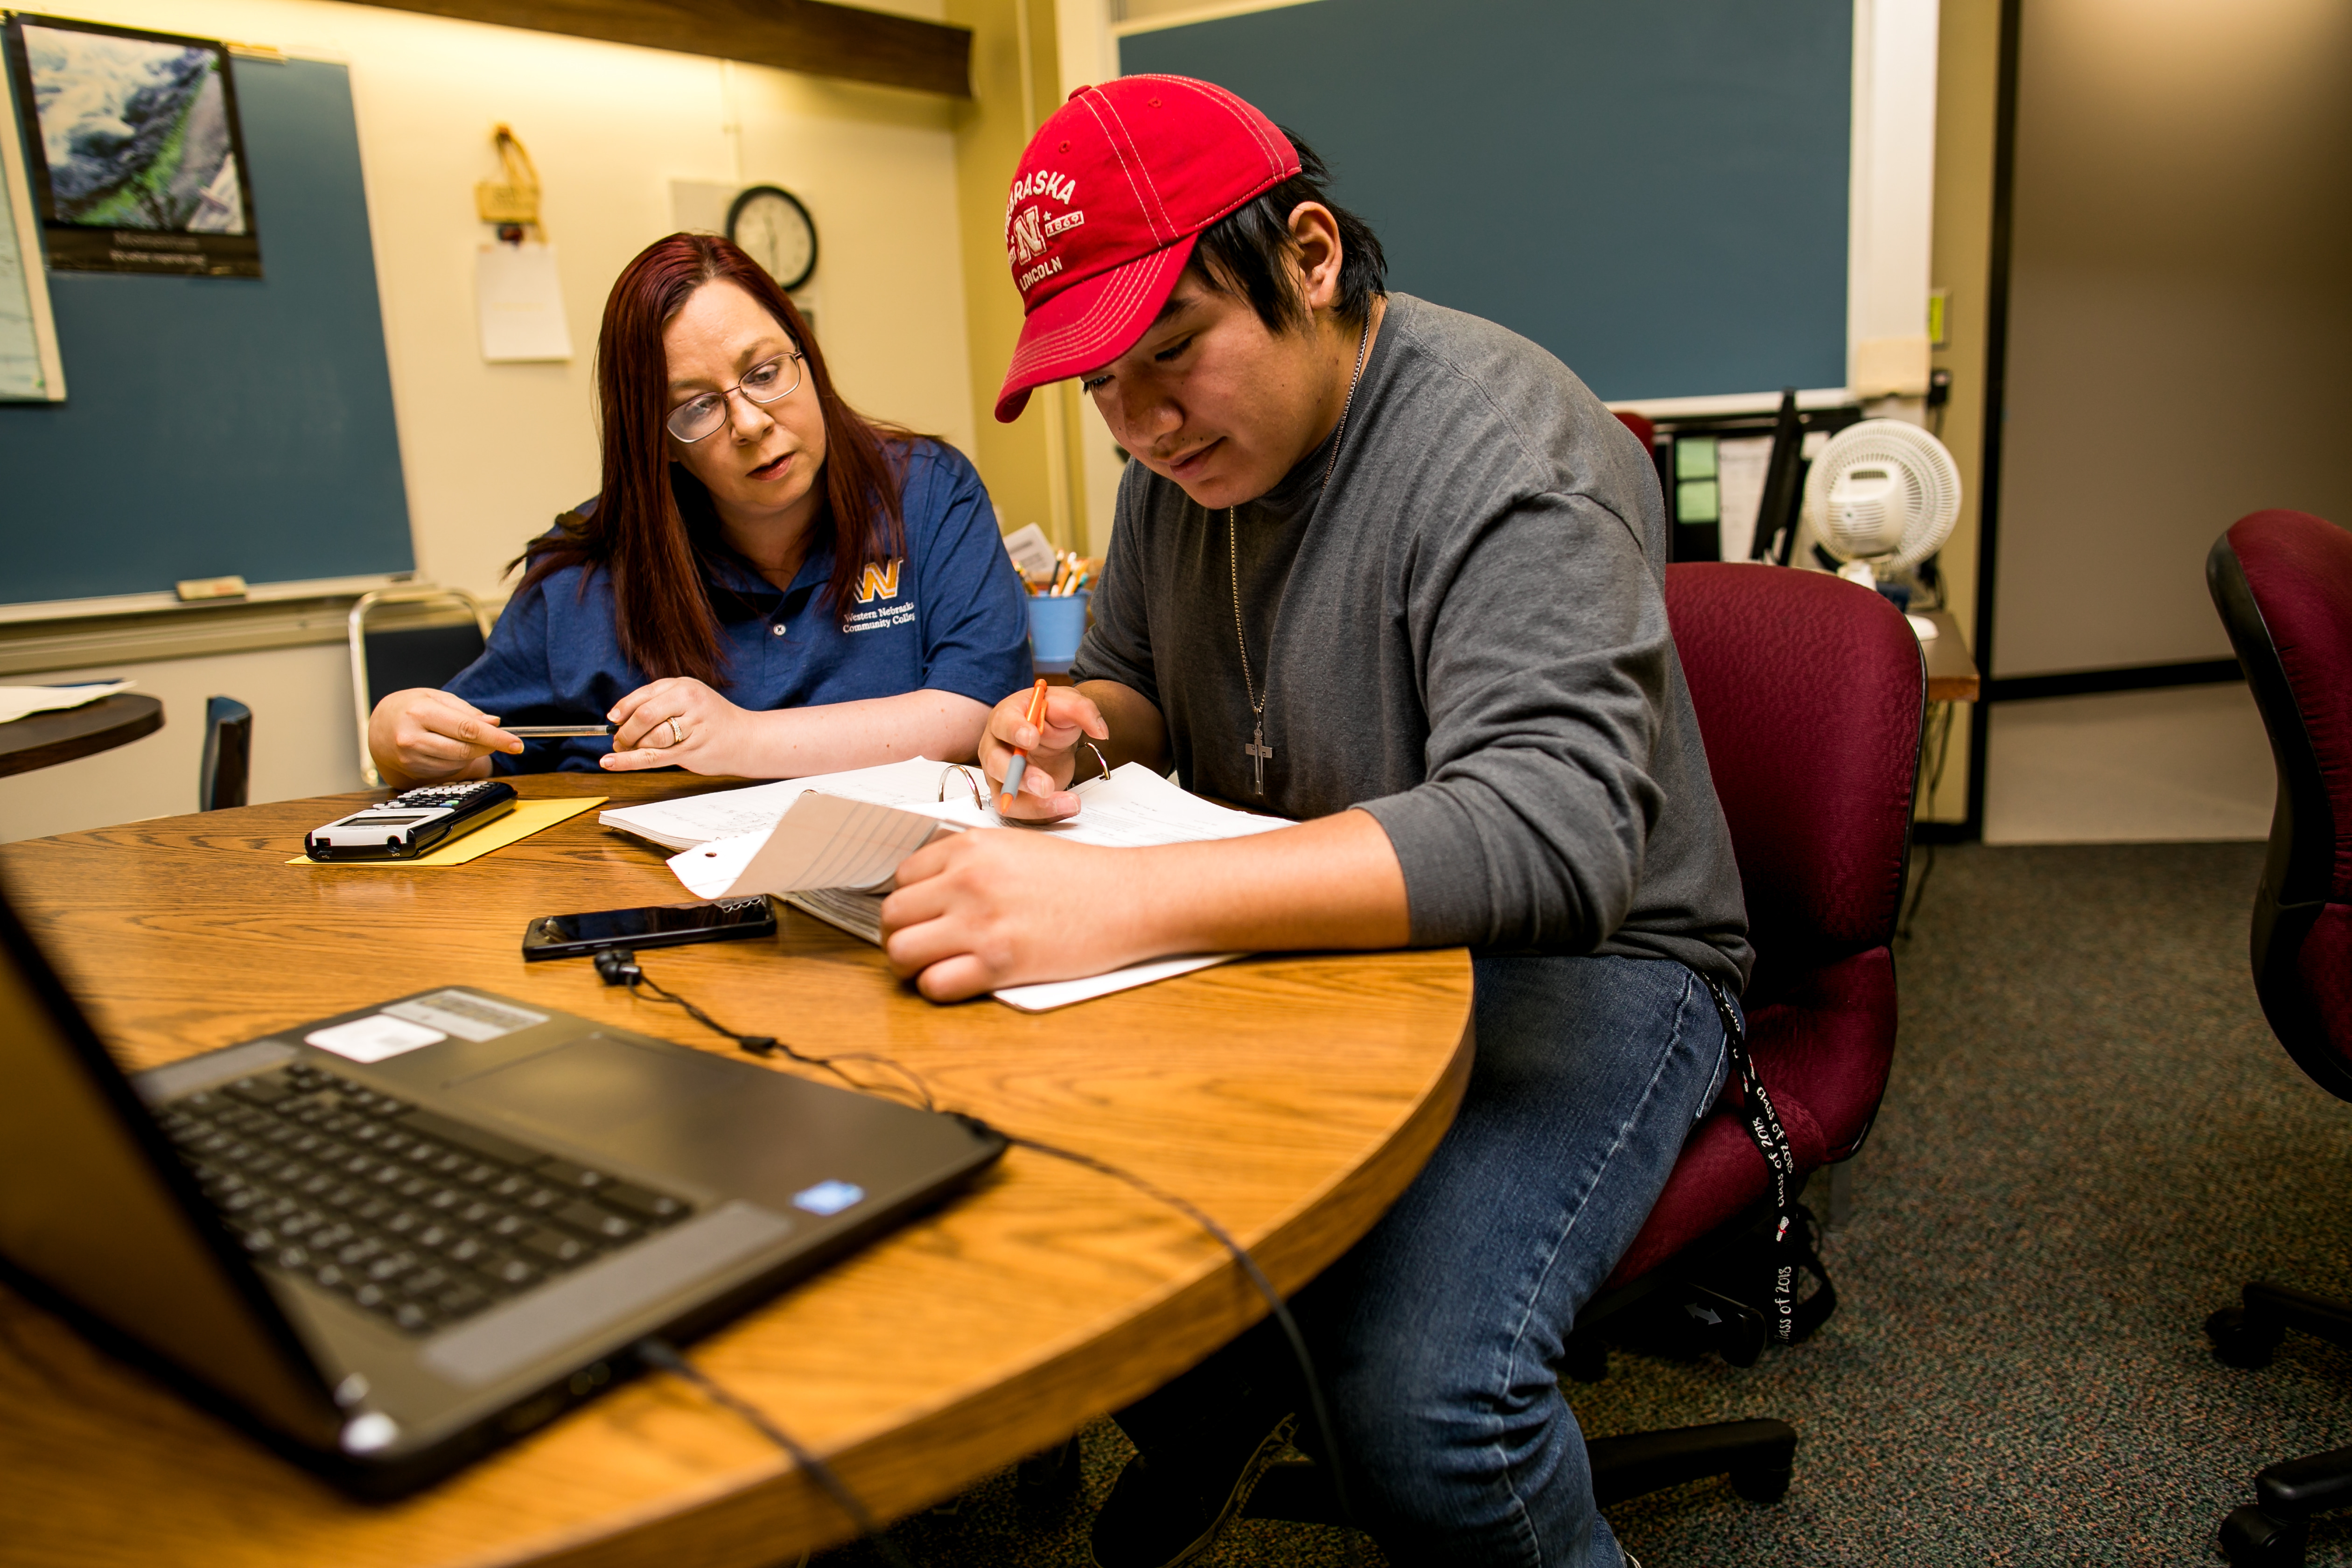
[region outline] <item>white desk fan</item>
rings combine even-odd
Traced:
[[[1833,436],[1810,468],[1800,513],[1805,530],[1825,552],[1845,563],[1838,574],[1864,586],[1908,579],[1947,541],[1956,523],[1960,500],[1960,476],[1952,456],[1937,437],[1916,426],[1895,419],[1871,419],[1850,426]],[[1933,623],[1915,615],[1908,619],[1923,639],[1936,636]]]

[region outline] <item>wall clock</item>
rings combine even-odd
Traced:
[[[813,274],[817,259],[817,237],[814,223],[803,204],[787,191],[774,185],[755,185],[741,192],[731,204],[727,219],[727,237],[758,261],[787,292],[803,287]]]

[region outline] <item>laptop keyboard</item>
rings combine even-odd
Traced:
[[[420,1335],[450,1325],[690,1215],[690,1204],[428,1110],[303,1063],[176,1100],[161,1110],[157,1122],[259,1265],[311,1281],[403,1331]]]

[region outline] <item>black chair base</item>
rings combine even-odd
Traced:
[[[1691,1481],[1724,1476],[1740,1497],[1761,1505],[1780,1502],[1790,1483],[1798,1436],[1793,1427],[1778,1420],[1754,1419],[1587,1440],[1596,1500],[1602,1507]],[[1246,1518],[1328,1524],[1348,1524],[1324,1473],[1307,1460],[1292,1459],[1267,1468],[1241,1513]]]
[[[1061,1443],[1022,1459],[1015,1468],[1015,1497],[1024,1510],[1037,1509],[1059,1510],[1076,1499],[1082,1486],[1080,1441],[1075,1435]]]
[[[1601,1507],[1690,1481],[1724,1475],[1739,1496],[1757,1504],[1778,1503],[1790,1486],[1798,1436],[1793,1426],[1775,1419],[1751,1419],[1588,1440],[1587,1446],[1596,1500]]]
[[[2256,1503],[2232,1510],[2221,1526],[2220,1542],[2234,1568],[2299,1568],[2305,1561],[2311,1516],[2352,1505],[2352,1447],[2283,1461],[2265,1468],[2255,1478]],[[2242,1305],[2215,1311],[2205,1323],[2217,1359],[2231,1366],[2254,1369],[2268,1365],[2289,1328],[2352,1349],[2352,1304],[2265,1281],[2244,1286]]]

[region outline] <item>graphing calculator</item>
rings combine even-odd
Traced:
[[[518,795],[512,785],[499,780],[479,780],[417,787],[312,830],[305,838],[305,849],[311,860],[414,859],[513,810]]]

